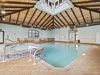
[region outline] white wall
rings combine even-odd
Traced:
[[[92,43],[96,43],[96,33],[99,32],[100,32],[100,25],[95,25],[97,26],[92,26],[86,27],[78,28],[78,40],[79,38],[81,42]],[[68,30],[70,30],[70,28],[68,27],[66,28],[57,29],[53,30],[53,37],[57,38],[56,39],[56,41],[64,41],[69,40],[68,37]]]
[[[100,32],[97,32],[96,35],[96,43],[100,44]]]
[[[81,41],[81,42],[96,43],[96,33],[99,32],[100,32],[100,25],[95,25],[97,26],[92,26],[86,27],[78,28],[78,36]],[[68,39],[68,30],[70,30],[70,29],[68,26],[67,28],[63,28],[51,30],[52,31],[48,30],[46,30],[34,29],[39,31],[39,37],[42,38],[56,38],[56,42],[57,40],[60,41],[67,41]],[[4,32],[5,30],[5,35],[9,35],[11,39],[12,38],[27,38],[28,36],[28,30],[33,28],[25,28],[18,26],[9,25],[5,24],[0,24],[0,30],[1,28]]]
[[[10,38],[27,38],[28,36],[28,30],[33,29],[40,31],[39,32],[39,38],[52,38],[52,31],[48,30],[43,30],[32,28],[26,28],[18,26],[11,25],[5,24],[0,24],[0,29],[2,29],[5,33],[5,38],[7,34],[9,37]]]
[[[67,41],[68,39],[68,30],[71,28],[68,27],[66,28],[54,29],[53,32],[53,38],[55,38],[55,41]]]
[[[92,26],[86,27],[78,28],[78,36],[81,41],[82,42],[95,43],[96,43],[96,33],[99,32],[100,32],[100,25],[95,25],[97,26]]]

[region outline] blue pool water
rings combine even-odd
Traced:
[[[45,59],[46,62],[55,67],[57,67],[62,68],[66,66],[80,55],[86,51],[90,46],[91,45],[79,45],[75,44],[61,43],[45,43],[41,45],[44,45],[44,53],[46,56],[47,57],[41,56],[42,59]]]
[[[7,52],[14,52],[18,51],[27,50],[29,49],[29,45],[25,44],[16,44],[18,45],[14,45],[8,46],[6,48]]]
[[[51,42],[47,43],[36,43],[44,46],[43,54],[40,58],[47,62],[49,64],[55,67],[57,67],[62,68],[66,66],[75,59],[86,51],[90,46],[91,45],[80,45],[76,44],[62,43],[54,42]],[[8,46],[6,50],[8,51],[6,52],[13,52],[25,50],[29,50],[30,49],[30,45],[26,44],[19,44],[21,45],[16,45]]]

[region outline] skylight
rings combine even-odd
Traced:
[[[35,6],[35,8],[36,8],[43,11],[52,15],[55,15],[65,10],[69,9],[73,7],[73,3],[72,5],[71,1],[67,0],[41,0],[37,2]]]

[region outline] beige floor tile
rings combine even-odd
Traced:
[[[33,66],[33,60],[29,62],[29,60],[28,62],[29,57],[25,57],[12,60],[6,61],[5,63],[1,63],[0,61],[0,75],[100,75],[100,46],[93,46],[87,51],[86,52],[86,56],[80,56],[73,61],[67,66],[64,68],[55,68],[50,65],[47,63],[43,61],[39,61],[41,60],[37,59],[37,65]]]

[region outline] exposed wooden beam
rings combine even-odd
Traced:
[[[100,20],[100,12],[99,14],[99,22]]]
[[[70,20],[73,24],[74,26],[75,24],[67,12],[65,10],[65,14],[66,13]]]
[[[13,13],[5,14],[5,16],[11,15],[9,14],[14,14],[18,12],[26,10],[34,7],[35,6],[30,6],[32,7],[24,8],[23,9],[16,11],[11,12]]]
[[[51,23],[46,26],[46,28],[48,28],[52,26],[54,26],[54,15],[51,20]]]
[[[42,23],[40,26],[41,27],[47,20],[48,19],[52,16],[50,14]]]
[[[73,9],[71,7],[71,10],[77,21],[80,26],[80,23]]]
[[[49,24],[44,27],[44,28],[48,29],[49,27],[49,26],[53,25],[52,22],[53,21],[49,22]]]
[[[89,23],[89,26],[100,25],[100,21],[97,22]],[[79,26],[80,25],[76,25],[77,28],[82,27],[87,27],[86,24],[82,24]]]
[[[43,27],[47,25],[48,25],[48,22],[49,24],[52,19],[52,16],[50,19],[49,17],[47,21],[46,19],[46,22],[41,26]]]
[[[55,22],[54,24],[55,28],[59,28],[56,24],[55,26]]]
[[[86,21],[82,11],[81,8],[79,8],[80,12],[85,23],[86,25]]]
[[[47,14],[46,12],[44,16],[42,16],[42,17],[39,22],[38,22],[36,26],[40,25],[39,24]]]
[[[9,17],[9,23],[11,23],[11,14]]]
[[[6,12],[4,15],[12,13],[14,11],[10,12]],[[0,15],[2,15],[1,12]]]
[[[22,27],[31,28],[31,26],[23,25],[22,26]]]
[[[50,27],[53,27],[53,24],[49,25],[48,29],[50,28],[53,29]]]
[[[50,27],[53,27],[53,24],[51,24],[51,26],[50,24],[48,28],[49,28],[53,29]]]
[[[55,21],[54,24],[56,24],[56,25],[59,29],[60,27]]]
[[[45,25],[45,28],[49,28],[52,24],[53,26],[53,24],[52,20],[46,27]]]
[[[39,23],[38,21],[38,25],[42,22],[43,18],[45,18],[46,17],[47,13],[46,14],[46,15],[45,14]],[[44,20],[44,22],[45,22],[45,21]]]
[[[1,3],[12,4],[20,4],[31,5],[35,5],[37,3],[28,2],[24,2],[12,1],[1,1]]]
[[[53,25],[51,26],[54,26],[54,15],[53,18],[53,22],[52,20]]]
[[[52,24],[48,26],[48,30],[49,28],[53,29],[58,28],[54,25]]]
[[[57,28],[59,28],[57,25],[56,26],[54,22],[54,27]]]
[[[89,10],[91,21],[93,24],[92,12],[90,11]]]
[[[19,19],[20,13],[19,11],[16,22],[17,25]]]
[[[52,22],[52,17],[51,19],[47,21],[48,22],[41,27],[45,27],[51,20]]]
[[[25,16],[23,20],[22,24],[23,26],[23,22],[24,23],[29,11],[29,8],[26,12]]]
[[[12,23],[0,21],[0,23],[12,25],[20,26],[18,24],[14,23]]]
[[[41,11],[35,20],[32,24],[33,27],[34,24],[42,13],[44,11]]]
[[[91,9],[94,10],[100,10],[100,7],[96,7],[98,8],[89,8],[91,11]]]
[[[10,12],[6,11],[7,12],[3,15],[11,13],[14,11],[8,11]],[[3,14],[2,14],[0,9],[0,13],[1,17]]]
[[[0,22],[1,23],[12,25],[20,26],[20,24],[13,23],[5,22]],[[30,28],[30,26],[24,26],[26,25],[22,26],[25,27]]]
[[[67,25],[60,19],[58,15],[55,16],[62,22],[65,27]]]
[[[97,4],[93,5],[95,4],[91,5],[87,4],[88,5],[84,4],[86,5],[80,5],[83,7],[100,7],[100,5]]]
[[[0,19],[2,17],[1,13],[0,15]]]
[[[0,17],[1,19],[2,22],[2,17]]]
[[[77,2],[73,2],[73,4],[81,4],[86,3],[84,4],[89,3],[100,2],[100,0],[92,0],[90,1],[83,1]]]
[[[28,23],[27,24],[28,26],[31,21],[37,10],[36,8],[32,15]]]
[[[12,5],[14,6],[8,5],[4,5],[0,7],[9,8],[29,8],[31,6],[16,6]]]
[[[62,25],[61,24],[55,17],[55,21],[62,27],[64,26]]]
[[[54,22],[55,19],[53,15],[53,24],[56,28],[60,28],[59,25],[55,25],[55,20]]]
[[[49,28],[50,26],[51,23],[52,25],[53,26],[57,28],[58,28],[58,27],[54,25],[54,17],[53,15],[52,21],[49,25],[48,24],[46,28]]]
[[[0,16],[1,21],[2,21],[2,17]]]
[[[54,23],[57,27],[58,25],[58,28],[62,28],[55,22]]]
[[[63,15],[61,12],[60,14],[64,19],[67,23],[69,26],[70,24],[69,23]]]
[[[95,10],[85,7],[78,5],[73,5],[76,7],[81,8],[87,10],[93,11],[97,13],[100,13],[100,11]]]
[[[53,25],[51,26],[54,26],[54,20],[55,20],[53,15],[53,22],[52,20]]]
[[[5,11],[9,12],[14,11],[19,11],[15,9],[14,10],[6,9]]]
[[[50,27],[53,31],[53,29],[57,29],[56,26],[52,26]]]

